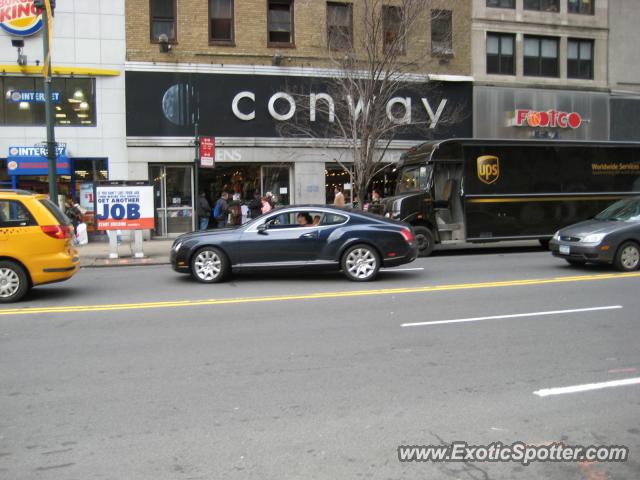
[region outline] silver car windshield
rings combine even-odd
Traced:
[[[615,203],[594,217],[597,220],[624,221],[627,222],[640,222],[640,199],[625,199]]]

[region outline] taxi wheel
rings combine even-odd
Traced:
[[[194,254],[191,263],[191,275],[198,281],[204,283],[216,283],[221,282],[227,277],[229,269],[228,259],[222,251],[214,247],[203,247]]]
[[[380,266],[380,261],[379,256],[375,249],[367,245],[359,244],[348,249],[344,254],[341,261],[342,271],[349,280],[362,282],[373,280],[377,276]]]
[[[626,242],[620,246],[617,252],[614,260],[614,264],[617,269],[623,271],[632,271],[637,270],[640,265],[640,246],[634,242]]]
[[[30,286],[27,274],[23,268],[17,263],[10,261],[0,261],[0,303],[6,303],[18,301],[28,292]]]

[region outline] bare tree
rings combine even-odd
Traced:
[[[294,122],[281,124],[281,134],[292,135],[327,140],[327,146],[336,144],[337,138],[350,154],[353,163],[352,184],[359,206],[364,205],[368,187],[373,179],[387,164],[384,158],[392,141],[403,132],[421,130],[424,138],[433,133],[434,126],[456,121],[462,112],[449,111],[443,116],[446,99],[433,106],[423,99],[421,105],[413,105],[407,93],[413,88],[424,97],[426,90],[433,88],[426,80],[425,69],[432,50],[440,49],[437,54],[446,54],[446,44],[451,45],[451,31],[439,31],[437,47],[426,40],[429,26],[437,23],[438,16],[451,13],[431,8],[434,0],[360,0],[352,5],[340,4],[328,8],[327,35],[328,59],[335,72],[335,77],[323,82],[324,91],[311,93],[289,90],[299,109]],[[347,171],[344,159],[335,159]]]

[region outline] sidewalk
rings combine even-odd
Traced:
[[[101,267],[169,264],[169,259],[170,251],[173,240],[152,240],[143,242],[143,246],[144,258],[134,258],[132,251],[133,244],[128,241],[123,241],[118,247],[119,258],[110,260],[109,255],[110,251],[108,242],[91,242],[86,245],[76,247],[79,251],[81,267]]]

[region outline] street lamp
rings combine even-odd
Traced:
[[[55,0],[34,0],[32,4],[42,13],[43,31],[43,44],[44,60],[43,65],[45,108],[45,117],[47,136],[47,148],[49,193],[50,199],[54,204],[57,204],[57,196],[56,165],[57,152],[55,139],[52,97],[51,56],[50,49],[53,35],[52,22],[55,6]]]

